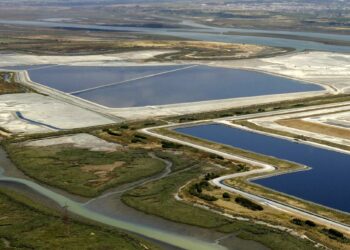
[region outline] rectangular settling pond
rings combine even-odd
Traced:
[[[310,170],[286,174],[255,180],[254,182],[269,188],[303,199],[346,212],[350,212],[350,155],[295,142],[235,128],[217,124],[210,125],[202,125],[191,127],[175,129],[178,132],[219,143],[226,144],[238,148],[298,163],[313,168]]]
[[[116,67],[69,66],[51,66],[28,69],[30,77],[33,81],[102,105],[114,108],[146,106],[193,102],[264,95],[323,90],[320,86],[289,79],[256,72],[241,70],[193,65],[175,65],[170,66]]]

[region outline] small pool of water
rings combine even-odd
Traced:
[[[194,65],[173,65],[168,66],[122,67],[97,67],[63,66],[37,68],[29,71],[30,78],[34,81],[42,84],[74,95],[87,100],[112,108],[134,107],[183,103],[254,96],[323,90],[320,86],[303,82],[261,73],[251,71]]]
[[[224,125],[212,124],[176,129],[176,131],[189,135],[219,143],[225,144],[253,152],[291,161],[311,167],[311,170],[292,173],[260,179],[254,181],[254,182],[275,190],[303,199],[346,212],[350,212],[350,181],[350,155],[295,142],[230,127]]]

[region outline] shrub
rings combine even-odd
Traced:
[[[305,105],[301,103],[297,104],[292,105],[292,107],[304,107]]]
[[[304,221],[300,219],[296,218],[295,218],[291,220],[291,223],[296,224],[294,225],[302,226],[306,225],[310,227],[316,227],[316,225],[313,221],[307,220]]]
[[[126,124],[124,124],[119,127],[122,129],[128,129],[130,127]]]
[[[203,187],[207,187],[209,184],[209,183],[205,181],[201,181],[203,182],[193,184],[189,189],[189,193],[192,195],[204,200],[211,201],[215,201],[218,199],[215,197],[210,195],[204,194],[202,192]]]
[[[214,173],[207,173],[204,178],[206,179],[204,180],[208,180],[206,181],[214,179],[218,177],[219,177],[219,175]]]
[[[106,131],[109,135],[116,136],[120,136],[123,134],[121,132],[110,129],[106,129],[108,130]]]
[[[235,202],[242,206],[254,211],[262,211],[263,209],[263,207],[262,206],[251,201],[250,200],[243,197],[237,197],[235,200]]]
[[[222,113],[224,114],[220,114],[219,117],[228,117],[233,115],[230,113]]]
[[[208,181],[202,181],[198,184],[202,187],[206,187],[205,188],[209,186],[209,185]]]
[[[215,197],[210,195],[204,194],[200,194],[198,197],[204,200],[211,201],[215,201],[218,199]]]
[[[166,141],[161,141],[162,147],[162,148],[166,149],[168,148],[173,149],[177,149],[181,147],[181,145]]]
[[[329,234],[338,238],[344,238],[344,237],[343,233],[340,232],[334,229],[328,229],[328,232]]]
[[[193,121],[196,120],[195,118],[191,117],[183,117],[179,119],[179,122]]]
[[[131,143],[140,143],[143,141],[137,138],[132,138],[131,141]]]
[[[237,170],[238,172],[242,172],[247,170],[247,168],[245,164],[240,163],[238,164],[237,165]]]
[[[202,186],[197,183],[193,186],[195,187],[195,191],[198,193],[202,193]]]
[[[158,123],[154,122],[146,122],[145,121],[144,126],[148,127],[149,126],[154,126]]]
[[[210,156],[208,156],[212,159],[215,159],[224,160],[225,158],[219,155],[214,154],[210,154]]]
[[[301,226],[305,223],[300,219],[294,218],[291,220],[291,224],[292,223],[296,225]]]
[[[224,193],[222,194],[224,195],[222,195],[224,199],[230,199],[230,194],[226,192]]]
[[[305,222],[306,225],[311,227],[315,227],[316,225],[313,221],[307,220]]]
[[[139,134],[135,134],[137,135],[134,135],[134,137],[140,139],[144,140],[148,138],[147,137]]]

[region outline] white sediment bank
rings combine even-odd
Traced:
[[[339,93],[350,89],[350,55],[325,52],[304,52],[269,58],[229,61],[195,62],[196,64],[262,71],[272,74],[315,83],[324,86],[327,90],[298,93],[294,93],[249,97],[227,99],[175,104],[168,105],[122,108],[109,108],[68,94],[31,81],[27,73],[23,71],[17,73],[17,79],[41,93],[48,95],[57,102],[76,107],[104,118],[93,119],[97,123],[76,121],[77,115],[70,115],[76,125],[63,126],[64,128],[81,127],[122,121],[120,118],[130,120],[137,120],[157,117],[188,114],[206,112],[281,101],[290,100],[322,95],[326,93]],[[84,66],[118,66],[164,65],[160,63],[145,63],[141,61],[170,51],[139,51],[117,54],[81,56],[43,56],[14,54],[8,55],[0,55],[1,60],[0,67],[22,65],[58,64]],[[3,118],[5,122],[11,118],[11,114],[5,113]],[[17,132],[27,131],[31,125],[26,124],[27,128],[20,128]],[[194,62],[188,61],[181,61],[173,64],[190,64]],[[60,127],[62,123],[56,124],[54,121],[53,125]],[[68,108],[61,112],[63,117]],[[34,132],[41,132],[42,128],[38,129]],[[50,120],[55,119],[49,114]],[[11,124],[7,127],[11,130]]]
[[[131,66],[140,65],[140,63],[145,64],[143,61],[154,57],[162,54],[175,52],[171,50],[146,50],[144,51],[129,52],[114,54],[87,55],[83,55],[56,56],[32,55],[24,54],[0,54],[0,68],[12,66],[19,66],[28,65],[32,66],[41,65],[59,65],[82,66]],[[158,65],[161,63],[153,62],[149,62],[146,64],[153,65]]]
[[[41,147],[53,146],[62,145],[66,145],[68,144],[78,148],[88,149],[92,151],[113,152],[118,148],[122,146],[115,143],[108,142],[95,136],[89,134],[83,133],[78,134],[61,136],[55,137],[51,137],[37,140],[27,141],[23,143],[24,146]]]
[[[312,132],[307,130],[295,128],[283,125],[276,123],[280,120],[287,119],[299,119],[315,123],[319,123],[326,126],[336,126],[334,125],[327,124],[328,119],[335,123],[339,122],[343,124],[350,123],[345,119],[349,119],[350,113],[350,102],[344,102],[341,106],[337,107],[332,107],[330,106],[326,108],[309,111],[300,112],[296,113],[290,113],[259,118],[249,119],[248,121],[253,123],[261,127],[294,134],[307,137],[338,144],[339,145],[350,146],[350,140],[340,137],[332,136],[325,134],[321,132]],[[328,114],[330,113],[336,113],[334,114]],[[350,134],[350,127],[349,132]]]
[[[210,62],[208,63],[223,67],[235,67],[245,69],[255,70],[274,74],[308,82],[329,86],[335,92],[341,93],[350,91],[350,54],[327,52],[320,52],[313,51],[309,52],[299,52],[268,58],[250,59],[246,60],[232,61]]]
[[[105,114],[117,118],[121,118],[129,120],[137,120],[155,117],[179,115],[206,112],[252,105],[283,101],[316,96],[320,96],[329,93],[329,89],[325,90],[304,92],[294,93],[278,94],[259,96],[235,98],[194,102],[163,105],[122,108],[111,108],[80,98],[34,82],[30,78],[26,71],[17,71],[17,77],[18,81],[36,90],[37,91],[51,96],[62,101],[76,105],[83,108]]]
[[[38,133],[49,132],[57,130],[71,129],[85,127],[95,126],[113,123],[113,120],[99,114],[56,99],[51,97],[34,93],[25,93],[21,94],[14,94],[0,95],[0,127],[1,127],[13,133]],[[22,117],[17,116],[19,111]]]

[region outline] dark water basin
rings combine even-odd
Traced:
[[[231,146],[266,155],[295,162],[312,168],[311,170],[292,173],[260,179],[253,181],[256,183],[272,189],[316,203],[343,211],[350,212],[350,176],[350,155],[313,146],[273,137],[226,126],[214,124],[215,125],[203,125],[176,129],[176,131],[193,136],[219,143],[227,144]]]

